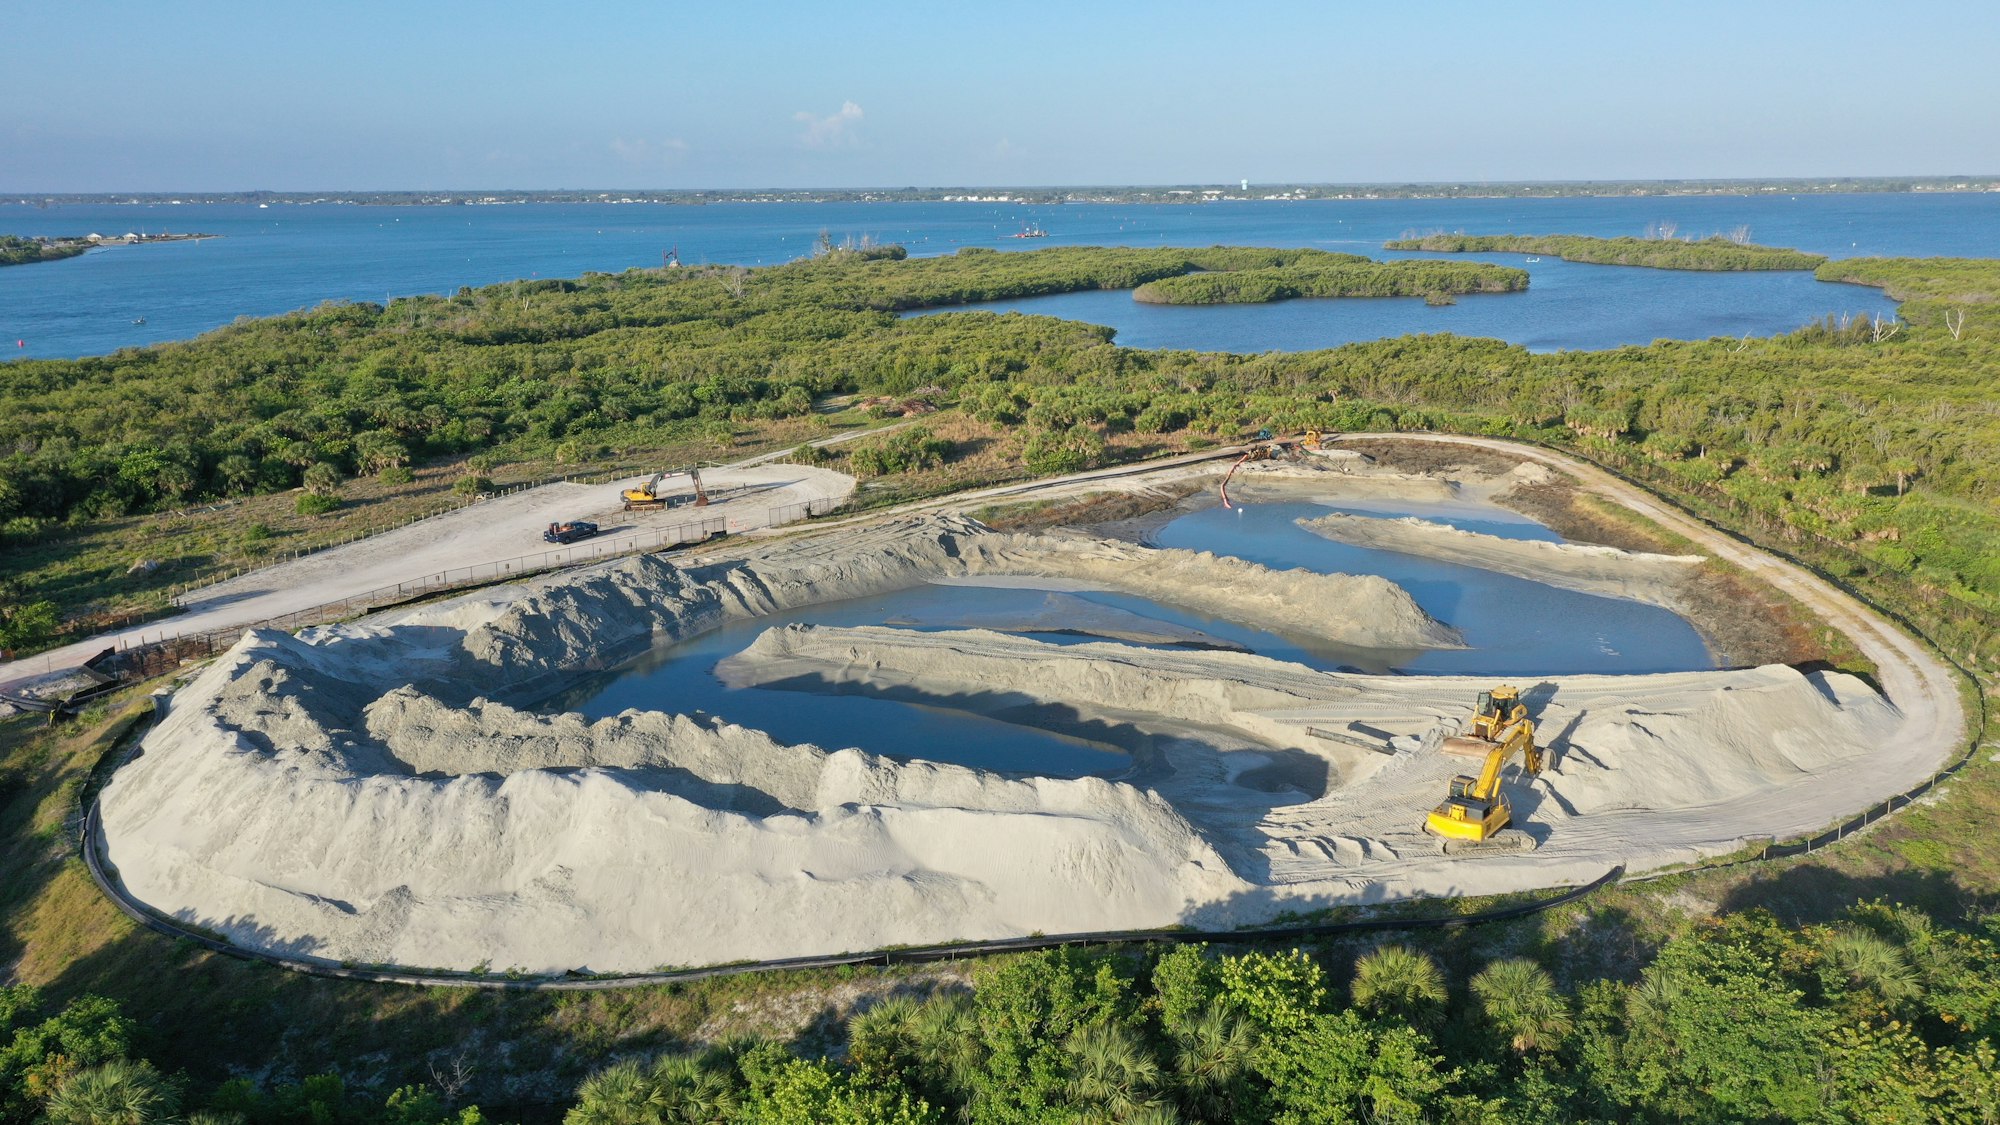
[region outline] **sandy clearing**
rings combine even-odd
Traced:
[[[1025,638],[883,629],[792,626],[770,631],[717,670],[731,684],[869,691],[939,700],[974,699],[985,714],[1055,703],[1082,717],[1181,741],[1129,780],[1166,797],[1258,893],[1198,907],[1191,917],[1209,925],[1255,922],[1269,915],[1249,903],[1347,901],[1357,885],[1367,899],[1462,892],[1470,878],[1486,893],[1589,880],[1618,862],[1638,871],[1735,849],[1753,838],[1810,831],[1823,824],[1824,807],[1798,791],[1868,783],[1877,753],[1902,726],[1895,709],[1855,678],[1833,673],[1801,673],[1788,667],[1638,676],[1562,676],[1522,683],[1554,761],[1532,785],[1516,775],[1510,787],[1525,830],[1543,843],[1528,863],[1443,858],[1420,828],[1422,814],[1444,797],[1449,778],[1476,765],[1438,753],[1422,736],[1459,726],[1474,695],[1494,680],[1324,673],[1250,654],[1148,650],[1108,644],[1055,646]],[[1227,758],[1317,760],[1321,783],[1293,794],[1233,791],[1215,775]],[[1370,751],[1359,729],[1395,736]],[[1315,731],[1348,732],[1352,741],[1329,740]],[[1188,746],[1190,731],[1206,746]]]
[[[1809,827],[1824,827],[1885,797],[1920,784],[1964,749],[1967,735],[1958,675],[1919,641],[1819,577],[1735,539],[1659,501],[1650,494],[1595,466],[1542,449],[1493,439],[1444,435],[1356,435],[1344,440],[1408,440],[1474,447],[1498,452],[1569,475],[1587,489],[1623,505],[1795,599],[1847,636],[1877,668],[1879,686],[1903,717],[1894,744],[1884,744],[1866,771],[1842,779],[1845,788],[1831,790],[1817,783],[1799,799],[1820,819]]]
[[[681,507],[657,512],[623,512],[619,491],[644,482],[645,476],[592,487],[560,482],[489,499],[364,539],[259,570],[197,590],[184,600],[182,613],[129,630],[100,635],[40,655],[0,665],[0,691],[30,683],[54,671],[74,667],[108,647],[126,647],[166,637],[240,628],[405,583],[417,585],[456,571],[479,570],[482,575],[509,564],[524,570],[618,554],[655,540],[661,531],[715,521],[733,535],[798,518],[798,505],[843,501],[856,487],[853,477],[824,468],[747,463],[704,471],[703,480],[714,501],[706,508]],[[541,536],[550,523],[580,519],[598,523],[607,533],[567,548],[551,547]]]
[[[645,557],[303,635],[250,637],[185,691],[141,758],[114,776],[101,805],[110,854],[135,896],[255,945],[365,962],[624,969],[1026,932],[1254,922],[1286,909],[1429,894],[1481,894],[1586,881],[1619,861],[1638,871],[1728,851],[1753,838],[1812,831],[1925,777],[1956,750],[1963,731],[1950,671],[1834,591],[1563,457],[1464,438],[1572,474],[1827,613],[1881,666],[1888,702],[1850,678],[1776,668],[1638,677],[1565,677],[1528,685],[1557,763],[1541,781],[1512,788],[1519,816],[1544,845],[1531,855],[1447,861],[1416,828],[1464,762],[1436,753],[1434,731],[1457,718],[1487,679],[1337,676],[1244,654],[1165,652],[1109,643],[1061,648],[1003,634],[879,629],[772,632],[728,670],[747,682],[796,680],[799,673],[874,690],[1055,705],[1139,731],[1148,748],[1131,778],[1053,781],[777,743],[744,728],[631,712],[593,724],[469,698],[479,692],[527,702],[583,668],[738,617],[943,578],[1132,586],[1163,600],[1228,597],[1249,614],[1291,578],[1186,561],[1133,567],[1133,545],[983,534],[964,524],[854,521],[686,570]],[[1049,491],[1151,486],[1159,477],[1098,474]],[[1382,592],[1331,586],[1313,600],[1359,596],[1379,614]],[[1216,468],[1183,462],[1162,475],[1185,480]],[[1376,474],[1359,484],[1371,494],[1406,487]],[[1037,495],[1029,485],[987,495]]]

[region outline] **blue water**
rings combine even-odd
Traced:
[[[1298,527],[1295,520],[1323,515],[1328,509],[1308,503],[1250,503],[1192,513],[1170,523],[1154,536],[1159,546],[1223,552],[1277,569],[1301,567],[1320,573],[1376,574],[1400,584],[1427,613],[1461,631],[1468,648],[1423,652],[1395,662],[1393,670],[1410,673],[1518,676],[1591,673],[1639,674],[1712,668],[1714,661],[1690,623],[1666,610],[1635,602],[1580,593],[1473,567],[1334,542]],[[1408,512],[1468,530],[1517,538],[1560,539],[1537,525]],[[1320,665],[1309,646],[1291,652],[1260,648],[1266,655]],[[1301,607],[1302,627],[1310,626],[1312,607]]]
[[[1136,302],[1129,291],[1092,291],[963,306],[958,309],[1044,315],[1113,327],[1119,344],[1134,348],[1237,352],[1304,351],[1404,334],[1450,332],[1461,336],[1500,338],[1538,352],[1606,349],[1667,339],[1779,335],[1829,315],[1892,315],[1897,305],[1875,288],[1819,282],[1808,272],[1703,273],[1567,263],[1548,256],[1526,265],[1521,255],[1469,254],[1460,257],[1520,266],[1530,271],[1530,288],[1525,292],[1461,296],[1453,306],[1430,307],[1422,298],[1305,299],[1254,305],[1170,306]],[[1424,257],[1377,250],[1377,257]]]
[[[1548,528],[1496,508],[1401,506],[1388,510],[1273,502],[1191,513],[1167,524],[1156,536],[1158,544],[1237,556],[1277,568],[1303,567],[1321,573],[1378,574],[1400,583],[1431,615],[1460,629],[1470,648],[1404,654],[1347,648],[1324,641],[1312,606],[1299,606],[1297,629],[1282,635],[1206,617],[1130,595],[1096,592],[1057,595],[1200,632],[1260,654],[1325,670],[1509,676],[1680,671],[1712,668],[1713,660],[1688,622],[1657,607],[1576,593],[1479,569],[1332,542],[1298,528],[1294,521],[1336,510],[1372,515],[1416,515],[1487,534],[1560,541]],[[874,697],[772,687],[727,688],[713,672],[719,661],[744,649],[766,628],[792,623],[844,626],[894,624],[929,631],[993,624],[1010,616],[1027,624],[1047,621],[1051,594],[1023,589],[924,586],[881,596],[825,604],[732,624],[682,644],[656,651],[555,701],[554,706],[600,719],[630,708],[704,713],[767,731],[777,739],[1048,776],[1112,775],[1126,771],[1133,760],[1119,749],[953,708],[948,699],[924,706]],[[1029,631],[1033,638],[1065,646],[1098,638]]]
[[[796,623],[849,627],[913,618],[934,622],[916,627],[928,631],[950,627],[958,615],[1035,617],[1048,596],[1040,590],[923,586],[886,595],[828,603],[731,624],[681,644],[653,652],[600,681],[555,701],[557,708],[576,711],[594,720],[631,708],[711,715],[767,732],[783,743],[810,743],[829,749],[857,747],[881,754],[942,760],[987,769],[1066,777],[1122,773],[1132,763],[1124,752],[965,711],[927,707],[856,695],[802,693],[775,687],[726,688],[714,673],[717,663],[750,645],[767,628]],[[1036,639],[1059,644],[1081,643],[1093,637],[1030,633]]]
[[[243,316],[271,315],[331,299],[370,300],[513,280],[657,266],[670,246],[688,263],[772,264],[803,256],[819,233],[902,242],[918,255],[949,253],[964,245],[1020,249],[1059,245],[1301,245],[1375,254],[1386,239],[1431,231],[1637,235],[1659,220],[1696,235],[1749,226],[1753,240],[1834,255],[2000,256],[2000,195],[1773,196],[1530,200],[1253,202],[1182,206],[942,204],[539,205],[406,207],[198,205],[36,207],[0,204],[0,233],[51,234],[199,231],[226,236],[213,241],[104,249],[61,262],[0,269],[0,339],[11,356],[76,356],[197,335]],[[1290,331],[1309,346],[1356,335],[1354,326],[1283,328],[1288,318],[1361,317],[1375,336],[1422,330],[1477,331],[1546,349],[1741,334],[1746,314],[1740,302],[1781,299],[1789,283],[1821,297],[1777,309],[1757,322],[1785,327],[1822,312],[1861,311],[1872,298],[1849,288],[1782,279],[1569,266],[1543,258],[1529,294],[1473,299],[1439,311],[1411,301],[1295,302],[1269,308],[1272,335]],[[1009,237],[1031,221],[1050,234],[1029,244]],[[1126,325],[1125,343],[1140,344],[1152,329],[1135,320]],[[1166,310],[1189,326],[1211,310]],[[1240,351],[1297,345],[1251,340]],[[1664,312],[1635,318],[1633,310],[1651,303]]]

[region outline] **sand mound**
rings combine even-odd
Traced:
[[[717,670],[731,683],[803,690],[866,691],[1025,717],[1049,713],[1179,737],[1133,779],[1165,797],[1259,894],[1197,908],[1192,915],[1211,923],[1256,921],[1256,904],[1294,898],[1323,901],[1465,891],[1468,877],[1482,893],[1590,878],[1622,860],[1636,870],[1734,849],[1755,836],[1812,830],[1825,816],[1796,799],[1799,784],[1864,805],[1878,755],[1902,722],[1894,708],[1854,678],[1784,667],[1631,677],[1576,676],[1524,686],[1552,761],[1539,779],[1511,778],[1509,790],[1525,831],[1544,842],[1529,862],[1445,859],[1420,829],[1422,817],[1473,764],[1440,752],[1441,733],[1459,728],[1473,695],[1491,680],[1326,673],[1249,654],[1147,650],[1107,644],[1062,646],[988,633],[919,633],[893,629],[789,627],[770,630]],[[1276,766],[1318,781],[1261,790],[1257,775]]]
[[[523,710],[574,676],[735,619],[934,581],[1025,581],[1109,587],[1275,628],[1294,623],[1302,605],[1335,640],[1417,647],[1456,639],[1392,585],[1066,535],[1001,535],[959,518],[841,530],[686,569],[649,556],[302,635],[254,632],[190,683],[100,799],[108,857],[133,897],[248,946],[323,959],[426,967],[625,970],[1028,933],[1259,921],[1284,910],[1421,893],[1496,892],[1592,878],[1620,860],[1640,868],[1732,849],[1748,836],[1809,829],[1873,796],[1875,755],[1894,742],[1900,716],[1853,679],[1778,669],[1640,677],[1574,677],[1525,687],[1556,761],[1544,778],[1512,789],[1523,825],[1546,841],[1531,857],[1463,862],[1440,858],[1417,825],[1464,763],[1437,752],[1437,729],[1456,724],[1484,679],[1336,675],[1249,654],[1094,643],[1066,647],[984,630],[771,629],[721,670],[736,682],[878,693],[1048,725],[1136,731],[1133,772],[1119,780],[1020,778],[952,765],[778,742],[760,732],[696,717],[632,711],[596,722]]]
[[[1333,541],[1470,565],[1593,595],[1639,601],[1676,609],[1676,590],[1692,569],[1704,561],[1702,556],[1632,552],[1604,546],[1515,539],[1468,531],[1415,517],[1375,518],[1337,513],[1298,521],[1299,526]]]
[[[109,857],[128,891],[143,902],[252,946],[336,960],[421,966],[626,969],[1030,932],[1160,925],[1242,889],[1220,856],[1160,796],[1117,781],[1014,779],[963,767],[780,744],[758,732],[677,715],[631,713],[593,723],[518,709],[573,676],[737,618],[943,579],[1025,575],[1126,590],[1207,612],[1278,624],[1303,599],[1354,643],[1420,647],[1457,639],[1383,580],[1272,571],[1236,560],[1063,535],[999,535],[965,519],[936,518],[763,547],[741,560],[683,569],[646,556],[515,589],[299,635],[255,631],[181,693],[137,760],[113,776],[100,804]]]

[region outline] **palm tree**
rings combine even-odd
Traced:
[[[1231,1120],[1235,1115],[1235,1088],[1249,1070],[1256,1039],[1250,1027],[1223,1005],[1214,1005],[1199,1013],[1176,1037],[1177,1049],[1173,1060],[1175,1084],[1185,1107],[1204,1120]]]
[[[1843,975],[1850,987],[1871,991],[1887,1006],[1892,1007],[1921,996],[1924,990],[1919,976],[1901,949],[1874,932],[1854,925],[1846,925],[1835,930],[1825,943],[1828,960]]]
[[[955,1100],[970,1090],[972,1082],[986,1064],[986,1053],[976,1020],[972,996],[963,992],[931,999],[920,1006],[908,1025],[917,1061],[916,1073],[910,1076],[913,1086],[935,1105]]]
[[[1471,980],[1471,989],[1480,1000],[1487,1020],[1510,1039],[1514,1050],[1521,1052],[1550,1047],[1572,1028],[1572,1019],[1567,1003],[1557,990],[1551,977],[1538,965],[1525,959],[1514,958],[1493,962]]]
[[[657,1125],[662,1119],[654,1102],[654,1084],[637,1062],[625,1061],[597,1072],[586,1079],[578,1091],[578,1104],[565,1115],[564,1125]]]
[[[859,1071],[870,1076],[887,1077],[900,1075],[910,1068],[917,1053],[913,1024],[921,1008],[911,997],[898,995],[886,998],[850,1020],[848,1026],[849,1058]]]
[[[1386,945],[1362,956],[1356,962],[1352,993],[1356,1006],[1378,1014],[1393,1016],[1409,1024],[1419,1026],[1432,1022],[1448,996],[1442,972],[1430,956],[1401,945]]]
[[[1883,466],[1885,470],[1896,477],[1897,496],[1902,497],[1906,492],[1910,480],[1921,472],[1921,467],[1914,459],[1906,456],[1896,456],[1888,459]]]
[[[146,1125],[171,1119],[179,1105],[176,1093],[148,1062],[118,1059],[75,1073],[62,1082],[45,1107],[46,1120],[53,1125]]]
[[[1159,1100],[1153,1095],[1161,1077],[1159,1065],[1135,1035],[1123,1025],[1101,1022],[1081,1027],[1068,1038],[1067,1047],[1075,1063],[1068,1089],[1069,1100],[1085,1111],[1085,1116],[1097,1120],[1123,1121],[1141,1109],[1157,1106]]]
[[[677,1125],[719,1125],[737,1108],[737,1092],[721,1056],[714,1053],[699,1054],[669,1054],[657,1059],[648,1075],[652,1087],[650,1101],[659,1120]]]

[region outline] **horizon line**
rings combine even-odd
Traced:
[[[316,194],[423,194],[526,193],[777,194],[966,191],[1070,191],[1243,190],[1242,183],[1264,188],[1463,188],[1769,184],[1797,184],[1854,181],[1893,181],[2000,180],[2000,173],[1946,173],[1829,174],[1802,176],[1710,176],[1532,179],[1316,181],[1303,180],[1227,181],[1193,181],[1142,183],[1046,183],[1042,184],[946,183],[915,185],[886,185],[786,187],[756,186],[663,187],[616,186],[494,187],[195,188],[130,188],[95,190],[30,189],[0,189],[0,194],[15,196],[111,197],[192,194],[290,196]]]

